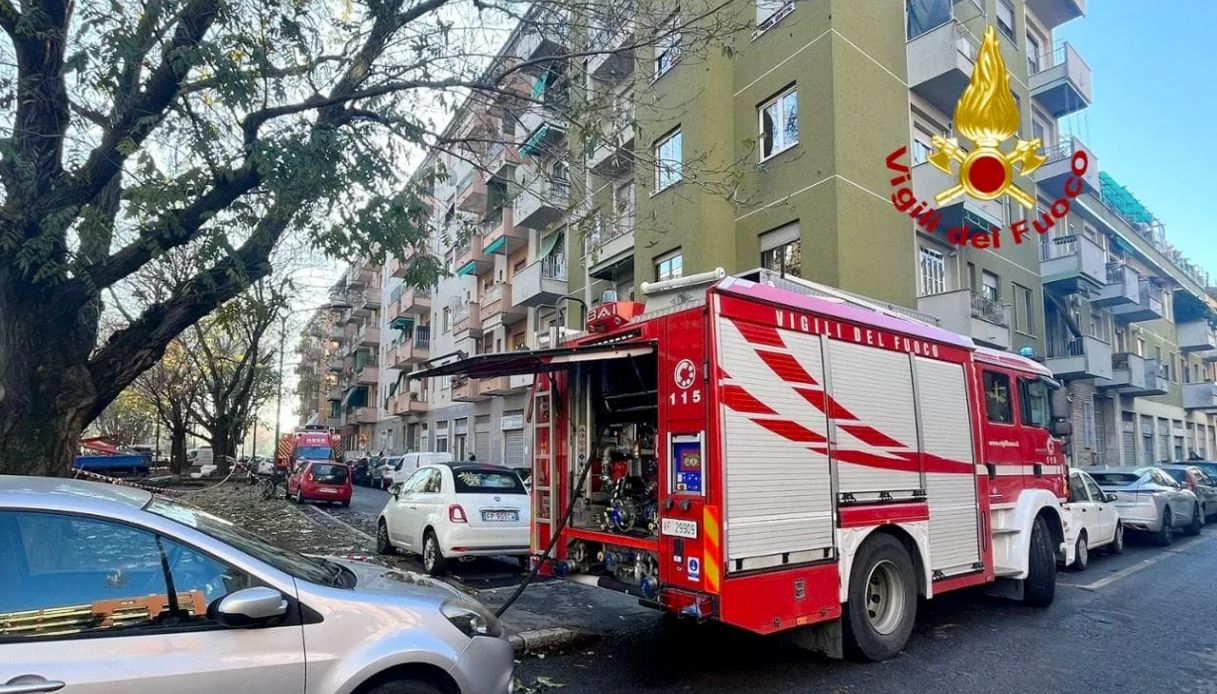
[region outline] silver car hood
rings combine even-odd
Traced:
[[[437,591],[444,593],[443,597],[457,597],[469,599],[467,595],[445,582],[414,572],[387,567],[369,562],[353,560],[337,557],[326,557],[327,560],[340,564],[354,573],[357,580],[355,590],[364,592],[435,596]]]

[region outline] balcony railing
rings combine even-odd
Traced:
[[[1001,302],[982,295],[978,293],[972,293],[970,298],[972,316],[1003,327],[1008,327],[1008,321],[1005,310]]]
[[[560,280],[564,281],[568,279],[568,269],[565,254],[556,253],[544,258],[540,262],[540,273],[542,278],[549,279]]]

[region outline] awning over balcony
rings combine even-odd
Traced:
[[[545,258],[549,256],[560,246],[564,236],[564,232],[555,232],[541,239],[540,247],[538,254],[538,258]]]
[[[343,401],[344,408],[355,408],[367,406],[367,397],[368,393],[366,387],[360,387],[349,390]]]
[[[653,353],[655,348],[653,342],[639,343],[621,343],[493,353],[472,356],[408,374],[409,378],[419,378],[461,375],[472,378],[492,378],[502,376],[529,374],[566,369],[581,363],[637,357]]]

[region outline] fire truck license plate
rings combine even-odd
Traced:
[[[665,518],[661,522],[661,530],[662,534],[672,536],[693,539],[697,539],[698,535],[698,527],[695,521]]]

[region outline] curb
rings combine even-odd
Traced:
[[[371,535],[343,521],[327,511],[315,506],[310,506],[313,510],[324,515],[331,520],[344,528],[351,533],[360,537],[368,542],[375,543],[376,539]]]
[[[570,629],[563,627],[555,627],[542,629],[531,630],[509,635],[508,639],[516,655],[522,655],[544,649],[556,649],[568,647],[594,639],[599,636],[595,633]]]

